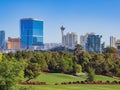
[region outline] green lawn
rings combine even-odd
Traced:
[[[120,85],[56,85],[58,86],[54,85],[47,85],[45,86],[29,86],[31,87],[27,90],[120,90]]]
[[[100,80],[104,82],[108,80],[108,81],[112,81],[117,80],[115,81],[120,81],[120,78],[119,80],[111,77],[99,75],[96,75],[95,77],[95,81],[99,81]]]
[[[80,77],[78,77],[70,75],[59,73],[49,73],[45,74],[42,74],[38,77],[30,81],[34,81],[45,82],[48,84],[55,84],[57,81],[58,83],[61,82],[74,81],[81,81],[86,79],[86,76],[85,75]]]
[[[76,85],[60,85],[61,82],[65,82],[72,81],[70,82],[75,81],[82,81],[86,80],[87,76],[83,74],[82,75],[78,77],[70,75],[59,73],[48,73],[46,74],[42,74],[36,78],[30,81],[46,82],[46,83],[50,85],[43,85],[39,86],[41,85],[32,86],[32,85],[30,86],[26,85],[24,86],[20,85],[20,87],[29,87],[29,89],[24,89],[27,90],[120,90],[120,85],[87,85],[89,84],[83,85],[80,84]],[[105,76],[100,75],[96,75],[95,77],[95,81],[101,80],[102,81],[108,81],[106,80],[112,81],[117,80],[118,82],[118,79],[113,78]],[[56,82],[60,84],[58,85],[54,85]]]
[[[58,82],[56,83],[65,82],[72,81],[70,82],[75,81],[82,81],[86,80],[87,76],[86,75],[82,75],[78,77],[70,75],[59,73],[48,73],[46,74],[42,74],[36,78],[31,80],[32,81],[46,82],[48,84],[56,84],[54,83]],[[102,81],[107,81],[107,80],[111,81],[118,80],[110,77],[100,75],[96,75],[95,77],[95,81],[101,80]]]

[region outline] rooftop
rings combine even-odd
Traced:
[[[34,20],[43,21],[37,18],[23,18],[20,20]]]

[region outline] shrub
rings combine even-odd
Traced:
[[[55,85],[59,85],[59,83],[55,83]]]
[[[68,82],[68,84],[72,84],[72,82]]]
[[[77,81],[75,82],[78,84],[81,82]]]
[[[88,69],[88,73],[87,77],[88,75],[87,81],[91,81],[89,82],[94,81],[95,74],[95,70],[93,68],[89,67]]]
[[[97,81],[97,84],[102,84],[102,81]]]
[[[85,84],[85,82],[83,81],[81,81],[81,84]]]
[[[118,84],[118,82],[114,80],[112,83],[113,84]]]
[[[110,81],[106,81],[106,84],[110,84]]]
[[[120,84],[120,81],[118,81],[118,84]]]

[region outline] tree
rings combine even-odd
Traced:
[[[107,47],[104,49],[104,53],[118,53],[118,50],[116,48],[112,47]]]
[[[25,61],[29,61],[33,56],[33,52],[31,51],[24,50],[26,51],[22,51],[22,56]]]
[[[88,75],[86,76],[88,76],[87,80],[91,82],[94,81],[95,74],[95,70],[91,67],[89,67],[88,70]]]
[[[90,62],[91,68],[92,66],[95,70],[96,74],[102,74],[103,68],[103,64],[105,61],[104,54],[99,54],[95,53],[97,54],[91,54],[92,59],[91,57]]]
[[[57,72],[56,67],[57,69],[57,63],[54,58],[50,60],[48,64],[48,68],[53,71]]]
[[[45,58],[45,60],[47,64],[47,66],[52,59],[52,52],[44,52],[43,54]]]
[[[46,69],[48,69],[48,67],[47,63],[45,59],[45,55],[44,57],[43,53],[38,52],[34,54],[34,55],[30,60],[30,62],[38,63],[40,67],[40,68],[42,71]]]
[[[2,53],[0,53],[0,63],[2,60]]]
[[[2,62],[0,62],[0,90],[12,90],[12,89],[16,84],[17,83],[22,80],[23,80],[24,76],[24,66],[22,60],[21,62],[19,61],[18,63],[18,61],[14,59],[8,60],[7,58],[3,57]]]
[[[20,60],[24,57],[22,57],[22,52],[21,51],[17,51],[15,54],[15,58],[18,60]]]
[[[73,71],[73,63],[71,58],[66,57],[62,57],[60,61],[59,66],[60,71],[67,73],[69,73]]]
[[[75,67],[75,73],[79,73],[82,72],[82,66],[80,64],[76,64]]]
[[[78,56],[80,54],[83,49],[81,45],[79,44],[78,43],[75,47],[74,51],[74,55]]]
[[[25,73],[25,77],[29,78],[25,81],[28,81],[40,75],[40,67],[38,63],[28,63],[28,64],[24,72]]]
[[[9,54],[4,54],[7,56],[5,57],[11,58],[15,57],[15,53],[11,52],[7,53]]]
[[[83,70],[83,71],[87,71],[88,68],[87,68],[90,62],[91,57],[89,53],[85,51],[83,51],[79,54],[78,59],[78,64],[80,64],[82,66]]]
[[[106,75],[106,74],[110,72],[112,68],[113,70],[114,66],[114,63],[115,61],[112,53],[105,53],[104,56],[105,60],[103,64],[102,63],[103,70],[102,74]]]

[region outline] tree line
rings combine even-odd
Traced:
[[[40,75],[41,72],[48,72],[65,73],[74,74],[82,72],[85,72],[89,74],[88,79],[88,80],[93,81],[91,80],[93,77],[94,73],[97,74],[103,75],[107,75],[111,74],[120,77],[120,55],[116,49],[112,47],[109,47],[105,48],[104,53],[89,53],[83,50],[81,45],[78,44],[75,48],[73,52],[68,52],[64,51],[54,52],[49,51],[47,52],[40,52],[24,51],[18,51],[14,53],[12,52],[8,53],[0,54],[0,88],[3,88],[6,86],[4,85],[9,85],[6,87],[11,87],[12,85],[25,78],[27,78],[26,82]],[[6,89],[4,90],[9,90],[10,89]],[[3,90],[5,89],[1,89]]]

